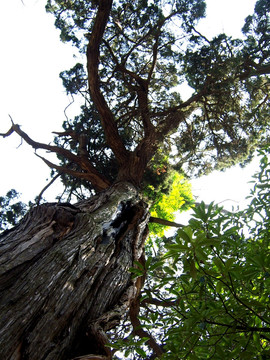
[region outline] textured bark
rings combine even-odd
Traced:
[[[67,359],[86,354],[94,354],[110,358],[109,350],[104,346],[106,339],[105,332],[115,326],[121,317],[128,309],[137,292],[135,283],[132,279],[128,270],[133,264],[133,260],[139,260],[143,255],[143,246],[147,231],[148,213],[146,204],[139,199],[136,189],[128,183],[118,183],[91,199],[72,206],[68,204],[46,204],[32,209],[18,226],[0,236],[0,287],[1,291],[0,310],[0,359],[14,359],[49,360]]]

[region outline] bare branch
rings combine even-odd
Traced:
[[[69,120],[67,115],[66,112],[69,106],[71,106],[74,102],[75,101],[73,96],[71,93],[72,101],[65,107],[64,112],[64,114],[66,118],[66,119],[68,123],[68,119]]]
[[[68,136],[75,140],[78,140],[78,136],[75,131],[71,129],[72,130],[68,130],[63,132],[57,132],[55,131],[51,133],[58,135],[56,136],[60,137],[66,137]]]
[[[66,158],[76,163],[78,162],[78,157],[74,154],[67,150],[53,145],[48,145],[43,143],[37,142],[32,139],[23,131],[21,129],[19,125],[13,123],[12,126],[8,132],[4,134],[0,134],[1,136],[6,137],[10,135],[14,132],[16,132],[22,139],[26,141],[26,143],[33,147],[35,149],[42,149],[47,150],[51,152],[54,152],[65,157]]]
[[[150,70],[148,74],[148,80],[147,78],[148,84],[150,81],[155,68],[157,62],[158,50],[158,44],[160,32],[158,32],[155,38],[155,42],[153,48],[153,57],[152,64]]]
[[[137,74],[127,69],[124,65],[119,63],[110,46],[107,41],[103,40],[111,55],[116,66],[115,70],[121,72],[122,74],[126,74],[136,81],[137,85],[138,86],[134,86],[134,90],[136,91],[138,98],[139,105],[139,109],[141,116],[145,133],[145,137],[149,136],[149,133],[155,131],[155,128],[151,122],[149,113],[148,98],[148,87],[151,76],[150,72],[147,80],[143,78]],[[126,82],[128,87],[129,87],[129,83]],[[153,71],[153,66],[151,70]]]
[[[40,149],[44,149],[62,156],[70,162],[78,165],[82,170],[82,172],[76,171],[71,170],[66,167],[61,166],[54,164],[43,158],[38,155],[49,167],[53,168],[76,177],[85,179],[92,183],[93,187],[98,191],[108,188],[111,184],[105,177],[98,172],[89,160],[86,155],[84,151],[77,155],[73,153],[66,149],[53,145],[49,145],[32,140],[25,132],[21,130],[19,125],[13,123],[12,120],[12,126],[8,132],[0,135],[6,137],[10,135],[15,131],[28,144],[34,148],[35,150]],[[81,143],[78,150],[84,150]]]
[[[130,307],[130,311],[129,313],[131,322],[133,329],[133,333],[141,338],[145,337],[149,339],[145,343],[153,350],[154,354],[158,357],[162,356],[163,352],[162,348],[160,347],[152,335],[145,330],[144,330],[138,317],[139,316],[140,306],[140,293],[144,283],[145,279],[145,273],[144,275],[137,278],[136,281],[136,285],[137,293],[135,297],[131,302]],[[145,261],[144,254],[139,260],[139,261],[144,267]]]
[[[13,119],[12,118],[10,114],[9,117],[11,121],[12,125],[10,129],[5,133],[0,133],[0,136],[4,137],[4,138],[9,136],[15,131],[13,127],[14,125]]]
[[[167,220],[154,217],[151,216],[149,220],[149,222],[156,223],[161,225],[173,227],[177,227],[179,228],[184,227],[184,225],[174,222]]]
[[[100,192],[101,191],[107,188],[111,185],[109,181],[98,173],[96,169],[91,165],[92,167],[92,171],[86,172],[76,171],[64,166],[57,165],[53,163],[41,156],[37,154],[35,155],[37,156],[43,160],[50,168],[58,170],[61,173],[65,173],[74,177],[86,180],[90,182],[96,191]]]
[[[153,305],[157,306],[173,308],[173,307],[178,306],[181,300],[181,298],[178,298],[178,299],[174,301],[166,300],[161,300],[154,298],[147,298],[143,300],[142,299],[141,304],[140,302],[141,306]]]
[[[57,175],[53,177],[49,183],[42,189],[38,196],[37,201],[36,199],[36,204],[39,205],[41,200],[42,196],[47,189],[51,186],[58,177],[60,177],[61,173],[58,173]]]
[[[141,338],[145,337],[149,339],[145,342],[154,352],[158,357],[162,356],[164,352],[163,351],[151,334],[144,330],[138,317],[140,308],[140,302],[138,297],[137,299],[133,301],[130,307],[130,315],[131,323],[133,327],[134,331],[134,335],[135,334]]]
[[[5,137],[3,138],[10,136],[14,131],[13,127],[12,127],[5,133],[0,133],[0,136]]]

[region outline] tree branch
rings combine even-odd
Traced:
[[[270,328],[264,327],[248,326],[250,325],[243,326],[232,324],[234,325],[223,323],[222,323],[215,321],[205,319],[204,321],[207,323],[224,327],[232,328],[243,331],[244,330],[254,332],[261,332],[270,333]]]
[[[144,330],[138,317],[139,316],[140,308],[140,293],[145,281],[146,273],[138,278],[137,277],[135,287],[136,285],[136,294],[133,300],[131,301],[129,314],[131,323],[133,328],[133,333],[141,338],[145,337],[149,339],[145,342],[153,351],[156,356],[153,358],[157,357],[161,357],[164,352],[163,351],[156,341],[153,336],[146,331]],[[143,254],[139,260],[139,261],[143,266],[144,268],[145,264],[145,259]]]
[[[145,137],[148,137],[151,132],[155,132],[155,128],[151,122],[149,109],[148,102],[148,88],[151,75],[149,71],[148,79],[144,79],[139,75],[130,70],[127,69],[124,64],[120,64],[117,59],[112,50],[109,44],[106,40],[103,40],[111,55],[113,60],[116,65],[115,70],[120,72],[120,73],[129,75],[133,79],[137,82],[137,86],[134,86],[134,91],[136,91],[138,98],[139,107],[139,111],[141,116],[145,134]],[[151,70],[153,71],[153,66]],[[126,84],[130,87],[128,83]]]
[[[49,167],[54,168],[61,172],[69,174],[78,178],[82,178],[88,180],[92,184],[96,191],[101,191],[109,187],[111,184],[104,176],[100,174],[88,159],[85,153],[78,155],[74,154],[68,150],[54,145],[49,145],[32,140],[25,132],[21,130],[19,125],[16,124],[15,125],[11,118],[12,123],[11,127],[7,133],[0,133],[0,136],[6,137],[11,135],[14,131],[16,133],[31,146],[36,150],[41,149],[58,154],[71,162],[77,164],[82,170],[82,172],[78,171],[76,172],[65,167],[56,165],[43,158],[38,155]]]
[[[178,228],[185,226],[184,225],[174,222],[167,220],[154,217],[151,216],[149,220],[149,222],[155,223],[167,226],[175,227],[179,227]]]
[[[122,165],[126,163],[129,156],[129,152],[125,147],[118,132],[114,117],[105,99],[100,90],[100,82],[98,70],[99,63],[100,47],[104,33],[110,14],[112,4],[112,0],[100,0],[96,17],[94,23],[87,49],[87,64],[89,88],[92,99],[101,118],[101,123],[104,130],[106,141],[109,146],[112,150],[119,164]]]
[[[164,352],[163,352],[162,348],[158,345],[156,341],[152,336],[151,334],[150,334],[142,328],[142,326],[138,317],[140,308],[140,302],[138,297],[137,299],[133,301],[130,307],[130,315],[131,323],[133,327],[134,331],[134,335],[135,334],[141,338],[145,337],[149,339],[146,342],[147,345],[151,347],[151,348],[158,357],[161,357]]]
[[[42,196],[46,190],[50,187],[59,176],[61,176],[61,173],[58,173],[57,175],[53,177],[49,183],[43,188],[39,194],[37,199],[36,202],[37,205],[40,205],[40,202],[42,198]]]
[[[37,154],[36,155],[44,161],[50,168],[58,170],[60,173],[64,173],[72,176],[78,178],[83,179],[89,181],[97,192],[99,192],[108,188],[111,184],[107,179],[100,175],[100,174],[93,166],[93,171],[83,172],[70,169],[68,167],[57,165]]]
[[[251,59],[247,59],[245,63],[242,65],[244,65],[245,71],[241,72],[240,73],[238,76],[240,80],[244,80],[249,78],[253,76],[265,75],[269,75],[270,73],[270,64],[262,65],[257,64],[253,61]]]
[[[174,307],[179,305],[180,301],[183,298],[178,298],[178,299],[174,301],[166,300],[161,300],[154,298],[147,298],[143,300],[142,299],[141,306],[149,305],[147,304],[152,305],[164,307],[170,307],[168,308]]]

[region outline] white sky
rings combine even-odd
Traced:
[[[1,0],[0,5],[0,26],[2,55],[0,61],[0,133],[6,132],[10,126],[9,113],[12,117],[14,122],[20,124],[25,132],[36,141],[47,142],[54,140],[51,131],[61,131],[61,126],[65,117],[63,112],[69,101],[65,94],[59,75],[61,71],[68,69],[76,63],[73,54],[74,50],[70,45],[60,43],[58,31],[54,28],[54,18],[44,11],[45,0],[24,0],[24,6],[21,0]],[[9,189],[14,188],[23,194],[23,200],[26,201],[34,198],[46,184],[46,178],[49,178],[50,169],[38,158],[34,154],[33,150],[25,142],[17,149],[21,142],[19,136],[15,135],[4,139],[0,137],[0,195],[4,195]],[[235,205],[242,201],[249,192],[250,185],[246,185],[254,171],[254,165],[243,170],[238,167],[228,170],[224,173],[214,174],[192,182],[194,195],[207,202],[214,201],[218,202],[228,199],[235,199]],[[253,12],[255,0],[207,0],[207,11],[208,17],[202,21],[199,30],[209,37],[219,32],[224,32],[235,37],[240,36],[244,18]],[[53,201],[58,189],[52,187],[51,191],[44,194],[48,201]]]

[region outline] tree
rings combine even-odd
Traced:
[[[15,132],[36,150],[46,150],[57,155],[60,163],[55,163],[38,154],[53,171],[52,177],[60,175],[68,193],[83,198],[76,204],[63,203],[43,204],[33,208],[17,226],[1,235],[1,324],[0,349],[2,358],[64,359],[86,354],[95,354],[96,358],[112,358],[106,335],[129,312],[134,331],[152,350],[154,359],[167,351],[146,331],[140,328],[139,314],[140,293],[145,277],[132,277],[129,268],[145,269],[145,241],[147,237],[149,217],[148,207],[141,195],[148,185],[159,186],[158,191],[162,191],[167,167],[190,174],[206,172],[249,158],[259,141],[261,145],[268,140],[269,97],[269,2],[262,0],[257,2],[254,14],[248,18],[243,29],[245,40],[236,40],[221,34],[210,40],[196,30],[196,24],[205,14],[204,0],[188,0],[149,2],[144,0],[111,2],[111,0],[89,1],[76,0],[72,1],[48,0],[46,10],[53,13],[63,41],[71,41],[87,59],[87,69],[80,63],[60,74],[66,91],[76,99],[81,95],[85,102],[78,117],[64,121],[64,132],[57,132],[54,145],[40,143],[32,139],[13,121],[9,131],[0,135],[6,137]],[[187,83],[194,91],[190,99],[182,100],[177,86],[182,83]],[[92,197],[85,199],[86,189]]]
[[[18,218],[19,218],[25,215],[27,206],[23,203],[21,201],[15,202],[13,201],[19,197],[19,195],[15,189],[12,189],[6,193],[6,196],[1,196],[0,199],[0,204],[1,208],[0,213],[0,230],[5,230],[9,225],[13,225],[14,226],[17,222]]]

